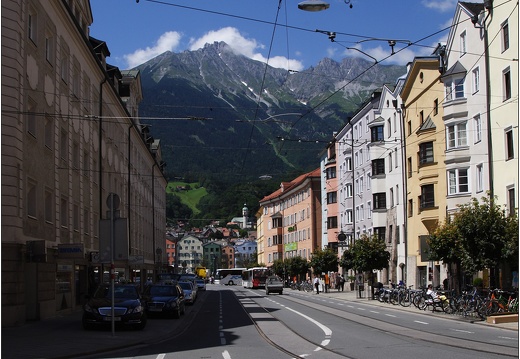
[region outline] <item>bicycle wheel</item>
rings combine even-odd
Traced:
[[[417,300],[417,308],[421,310],[426,310],[427,305],[427,301],[425,297],[423,296],[419,296]]]
[[[308,292],[313,292],[314,289],[312,285],[306,285],[305,287],[305,291]]]
[[[403,291],[399,293],[399,304],[404,307],[408,307],[412,304],[411,299],[410,293],[407,291]]]

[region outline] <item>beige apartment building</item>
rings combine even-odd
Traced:
[[[405,168],[407,184],[406,204],[407,228],[407,271],[406,276],[407,284],[416,287],[425,286],[429,283],[439,285],[446,276],[446,270],[437,262],[428,261],[428,249],[426,241],[429,234],[441,223],[445,220],[446,210],[446,171],[444,162],[445,140],[441,103],[444,95],[444,86],[440,80],[439,61],[438,57],[416,57],[409,66],[408,73],[401,94],[403,106],[403,116],[404,130],[403,137],[405,145]]]
[[[167,263],[165,245],[165,181],[159,141],[152,138],[137,116],[139,103],[142,97],[139,71],[121,71],[105,62],[110,53],[107,43],[89,36],[89,27],[93,21],[89,0],[30,0],[25,1],[2,1],[2,235],[2,326],[20,325],[29,320],[40,320],[79,308],[97,283],[108,279],[110,264],[114,264],[118,279],[144,281]],[[114,251],[111,251],[110,218],[114,218]]]
[[[310,172],[302,175],[289,182],[281,182],[280,189],[265,197],[260,202],[260,206],[263,210],[262,214],[257,221],[257,228],[263,237],[263,243],[259,252],[258,263],[265,263],[268,267],[273,265],[273,261],[298,256],[310,260],[315,249],[322,248],[322,231],[321,210],[322,206],[321,197],[321,182],[320,167]],[[259,253],[264,253],[261,259]]]

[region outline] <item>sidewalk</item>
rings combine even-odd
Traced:
[[[440,312],[433,313],[430,311],[421,311],[412,305],[409,307],[403,307],[400,305],[393,305],[389,303],[383,303],[378,300],[369,299],[371,294],[370,290],[361,292],[352,291],[346,286],[344,291],[342,292],[335,289],[331,289],[326,293],[320,291],[320,296],[325,296],[352,302],[361,302],[372,305],[385,307],[403,311],[410,311],[418,313],[423,313],[426,315],[440,315],[444,318],[459,320],[465,320],[470,321],[470,319],[465,319],[457,315],[447,314]],[[476,324],[483,325],[487,325],[500,328],[518,331],[519,327],[518,314],[514,315],[508,315],[510,319],[506,321],[498,320],[500,315],[488,318],[486,321],[476,320],[473,322]],[[313,293],[308,293],[308,295],[317,295],[314,291]],[[493,320],[493,318],[497,318],[497,320]]]
[[[2,328],[2,357],[24,359],[47,358],[77,358],[83,356],[100,354],[111,349],[123,348],[146,343],[153,343],[165,339],[180,328],[184,320],[154,318],[148,320],[147,326],[142,332],[128,329],[117,330],[113,336],[110,328],[103,330],[84,331],[81,324],[82,311],[77,311],[42,321],[31,322],[19,327]],[[393,305],[369,299],[369,291],[362,292],[361,299],[357,293],[346,288],[343,293],[333,289],[327,293],[320,292],[319,296],[323,296],[351,302],[360,302],[376,306],[383,306],[395,309],[423,313],[427,315],[441,315],[446,318],[451,318],[461,320],[459,316],[421,311],[412,306],[407,308],[397,305]],[[484,321],[474,322],[479,325],[486,325],[518,331],[518,316],[515,322],[494,324]],[[311,296],[317,294],[295,291],[297,293]],[[292,290],[286,287],[283,294],[291,294]],[[185,317],[189,317],[192,310],[188,310]]]

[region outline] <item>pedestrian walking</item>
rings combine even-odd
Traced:
[[[329,293],[328,292],[330,285],[330,278],[328,274],[329,273],[325,273],[325,280],[324,278],[325,286],[325,293]]]
[[[339,284],[341,288],[341,291],[344,291],[344,288],[345,280],[343,276],[344,275],[340,275],[340,281],[339,279],[340,284]],[[339,289],[338,290],[339,292]]]
[[[338,274],[336,277],[335,281],[335,285],[338,292],[340,291],[341,287],[341,280],[342,276]]]
[[[316,274],[314,281],[314,285],[316,289],[317,294],[319,294],[319,287],[320,283],[319,278]]]

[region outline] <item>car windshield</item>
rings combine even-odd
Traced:
[[[114,298],[138,299],[139,297],[136,287],[131,285],[126,285],[124,286],[115,286],[114,291]],[[93,297],[98,299],[102,298],[106,298],[111,299],[111,285],[104,285],[99,287],[98,288]]]
[[[190,283],[186,282],[180,282],[179,285],[180,285],[182,289],[187,290],[192,290],[192,287]]]
[[[177,292],[175,287],[173,286],[152,286],[150,289],[150,295],[155,296],[177,296]]]

